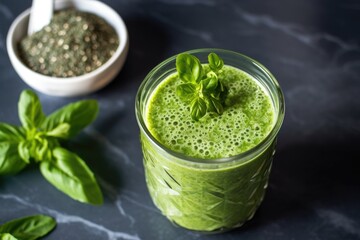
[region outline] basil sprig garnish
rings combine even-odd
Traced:
[[[22,127],[15,126],[4,123],[0,123],[0,175],[15,174],[32,162],[39,163],[42,175],[53,185],[61,191],[76,200],[87,203],[96,204],[102,204],[103,200],[102,194],[98,184],[92,172],[86,164],[80,157],[61,146],[59,140],[65,140],[78,134],[81,130],[94,121],[98,113],[98,103],[94,100],[84,100],[73,103],[63,107],[47,116],[43,112],[42,107],[37,95],[30,90],[26,90],[21,93],[18,105],[19,115]]]
[[[176,67],[179,78],[184,82],[176,87],[176,93],[182,101],[190,105],[191,116],[193,120],[197,121],[201,118],[208,112],[213,112],[218,114],[222,114],[224,110],[224,103],[227,92],[227,89],[219,78],[219,74],[224,65],[223,60],[215,53],[208,54],[209,70],[205,71],[198,58],[188,53],[182,53],[177,56],[176,61]]]
[[[32,215],[34,216],[29,216],[13,220],[6,223],[0,226],[0,240],[34,240],[44,236],[54,229],[56,225],[56,221],[51,217],[43,215]]]

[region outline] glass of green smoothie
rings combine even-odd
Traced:
[[[190,105],[180,99],[176,93],[178,85],[182,84],[176,68],[176,56],[167,59],[154,68],[147,76],[139,88],[136,99],[136,114],[140,132],[147,186],[154,203],[169,220],[187,229],[208,232],[219,232],[238,227],[254,216],[255,212],[263,200],[275,151],[276,139],[284,117],[284,101],[283,94],[275,78],[263,65],[248,57],[235,52],[218,49],[200,49],[186,52],[198,58],[205,71],[209,71],[208,57],[211,52],[223,59],[224,65],[217,75],[227,90],[222,113],[208,113],[200,119],[193,120]]]

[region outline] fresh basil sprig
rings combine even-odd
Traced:
[[[98,113],[98,103],[94,100],[84,100],[73,103],[63,107],[48,116],[43,113],[42,107],[37,95],[30,90],[26,90],[21,93],[18,105],[19,115],[20,120],[23,126],[19,127],[4,123],[0,123],[0,175],[11,174],[16,174],[33,161],[40,164],[40,169],[43,176],[58,189],[74,199],[85,203],[98,204],[102,204],[103,200],[102,194],[94,175],[83,160],[75,154],[61,147],[59,140],[64,139],[68,139],[78,134],[81,130],[94,121]]]
[[[193,120],[197,121],[201,118],[208,112],[213,112],[218,114],[222,114],[224,109],[223,106],[227,92],[227,89],[219,78],[218,76],[224,64],[223,60],[215,53],[209,53],[208,58],[209,66],[210,70],[206,72],[200,62],[199,59],[194,56],[187,53],[182,53],[177,56],[176,61],[176,67],[179,77],[184,83],[177,86],[176,93],[180,98],[181,100],[190,105],[191,116]]]
[[[0,240],[34,240],[44,236],[54,229],[56,225],[56,221],[51,217],[43,215],[34,215],[13,220],[4,224],[0,226]]]

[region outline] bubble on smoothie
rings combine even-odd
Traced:
[[[175,151],[179,151],[189,156],[201,158],[216,158],[234,156],[250,149],[255,146],[264,139],[272,129],[274,122],[274,114],[270,98],[263,88],[256,83],[249,75],[238,69],[228,66],[224,66],[223,75],[224,83],[229,89],[228,99],[231,99],[232,105],[226,106],[222,115],[211,117],[208,115],[198,121],[191,120],[189,107],[179,99],[175,93],[176,86],[181,83],[176,73],[170,76],[158,86],[152,95],[147,109],[147,124],[150,131],[162,144]]]

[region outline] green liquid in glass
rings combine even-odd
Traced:
[[[263,198],[268,179],[275,143],[271,144],[266,150],[248,161],[224,165],[215,165],[211,168],[204,168],[195,164],[190,165],[182,164],[167,157],[155,149],[150,141],[142,133],[141,140],[143,146],[144,162],[148,187],[153,200],[165,216],[179,225],[189,229],[203,231],[211,231],[229,229],[239,226],[252,217]],[[261,142],[271,131],[275,123],[275,111],[270,97],[264,88],[248,74],[236,68],[229,66],[224,66],[220,77],[229,90],[223,115],[207,115],[198,122],[192,120],[189,112],[188,105],[182,102],[175,93],[176,86],[182,83],[175,72],[160,83],[153,92],[147,104],[145,120],[147,127],[153,136],[167,148],[187,156],[210,161],[214,159],[235,156],[253,148]]]

